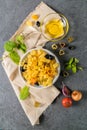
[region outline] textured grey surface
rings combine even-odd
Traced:
[[[45,2],[56,10],[62,12],[68,19],[70,24],[70,28],[69,35],[73,35],[75,37],[75,41],[71,44],[76,46],[76,49],[73,51],[66,50],[67,54],[66,55],[61,57],[60,60],[61,64],[70,57],[74,56],[78,58],[79,58],[81,64],[84,68],[83,72],[80,71],[74,75],[70,75],[69,78],[67,78],[63,79],[61,76],[56,84],[57,87],[61,88],[60,84],[61,84],[62,79],[73,91],[74,89],[81,90],[83,93],[83,98],[80,102],[74,103],[74,105],[70,108],[66,109],[62,107],[61,102],[61,101],[63,97],[62,95],[57,99],[55,103],[50,106],[44,113],[44,115],[41,120],[41,124],[37,126],[33,127],[31,125],[20,105],[13,90],[5,73],[0,63],[0,129],[9,130],[49,130],[47,129],[54,130],[87,130],[87,37],[87,0],[42,0]],[[4,42],[8,40],[14,33],[17,29],[18,27],[28,14],[30,12],[40,3],[40,0],[0,0],[0,56],[2,55],[4,50],[3,48]],[[50,49],[50,45],[47,45],[47,48]]]

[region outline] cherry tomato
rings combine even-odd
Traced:
[[[72,106],[72,99],[68,97],[66,97],[62,99],[62,105],[67,108]]]

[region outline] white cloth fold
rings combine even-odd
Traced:
[[[56,87],[52,86],[48,88],[39,89],[30,87],[29,92],[30,90],[31,95],[25,100],[20,100],[19,96],[20,90],[21,87],[25,86],[25,84],[21,78],[19,74],[18,67],[9,57],[7,57],[2,61],[2,65],[5,71],[16,94],[18,99],[21,104],[21,105],[30,121],[32,125],[39,123],[39,120],[38,120],[41,115],[53,101],[59,94],[60,92]],[[45,16],[50,13],[55,12],[55,11],[48,7],[45,3],[41,2],[32,13],[30,13],[26,19],[23,22],[17,31],[12,37],[10,40],[14,40],[16,36],[17,35],[21,34],[25,35],[26,39],[25,40],[26,45],[28,49],[28,50],[32,48],[40,46],[44,46],[45,44],[48,40],[46,39],[45,38],[37,28],[33,27],[27,27],[26,22],[27,20],[31,19],[31,15],[34,14],[38,14],[40,15],[39,20],[42,20],[44,16]],[[40,107],[35,107],[34,104],[35,101],[42,103]],[[19,51],[18,52],[21,57],[24,54]],[[7,53],[6,51],[3,55],[4,58]]]

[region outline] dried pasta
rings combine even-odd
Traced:
[[[30,52],[28,54],[22,61],[21,63],[21,67],[22,67],[24,71],[23,70],[22,75],[27,82],[28,84],[33,85],[37,85],[37,84],[45,87],[47,86],[51,86],[53,82],[53,80],[58,73],[58,69],[59,65],[56,61],[54,56],[54,59],[48,59],[45,57],[48,53],[45,51],[41,49],[37,49],[39,50],[33,50]]]

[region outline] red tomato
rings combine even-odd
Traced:
[[[72,106],[72,99],[68,97],[66,97],[62,99],[62,105],[67,108]]]

